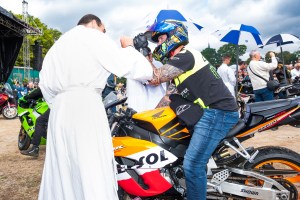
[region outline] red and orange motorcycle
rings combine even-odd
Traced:
[[[265,146],[257,148],[243,146],[242,143],[256,134],[276,126],[289,125],[295,126],[300,124],[300,98],[289,99],[254,103],[246,105],[245,118],[239,120],[238,124],[234,127],[220,143],[207,164],[207,199],[274,199],[285,200],[290,199],[294,200],[298,199],[298,192],[296,187],[300,182],[300,155],[289,149],[276,146]],[[138,113],[129,108],[120,111],[109,116],[113,140],[115,159],[118,171],[119,199],[173,199],[184,199],[186,191],[185,178],[182,164],[185,153],[192,135],[187,128],[179,124],[178,120],[174,112],[169,107],[165,107]],[[127,99],[123,99],[106,106],[114,106],[122,103]]]
[[[2,86],[0,85],[0,114],[2,114],[4,118],[8,119],[12,119],[16,118],[18,114],[17,109],[16,99],[14,98],[12,90],[9,84],[7,83]]]

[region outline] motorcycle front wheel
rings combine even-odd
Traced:
[[[245,169],[267,169],[271,170],[274,169],[278,170],[282,169],[283,171],[286,170],[293,170],[299,172],[298,174],[280,175],[282,176],[277,178],[283,178],[294,184],[297,188],[300,188],[300,154],[297,153],[289,149],[282,147],[268,146],[270,147],[264,147],[258,148],[259,152],[257,156],[255,158],[252,163],[247,162],[244,166]]]
[[[16,118],[18,114],[17,110],[18,109],[14,106],[10,107],[11,108],[7,107],[3,108],[2,113],[2,114],[4,117],[4,118],[8,119],[12,119]]]
[[[25,150],[27,150],[28,149],[30,145],[31,139],[24,129],[25,128],[21,127],[19,132],[18,139],[18,147],[20,151]]]

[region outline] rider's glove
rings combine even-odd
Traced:
[[[147,38],[143,33],[141,33],[139,34],[133,38],[133,41],[135,49],[137,49],[138,51],[142,51],[140,50],[148,47],[148,43]]]

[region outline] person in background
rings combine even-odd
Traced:
[[[39,155],[39,147],[41,140],[42,137],[46,138],[47,134],[48,121],[49,119],[50,109],[48,109],[48,110],[38,117],[36,120],[35,130],[32,136],[31,143],[30,147],[26,150],[21,151],[20,153],[27,156],[38,157]],[[43,98],[42,92],[41,92],[40,88],[37,88],[24,97],[25,100],[31,100],[29,99],[37,100],[41,98]]]
[[[280,84],[285,84],[290,83],[291,75],[291,74],[288,70],[286,66],[283,66],[283,64],[281,60],[277,57],[276,58],[278,63],[277,67],[273,72],[275,75]],[[286,75],[286,79],[287,79],[285,83],[285,79],[284,72]]]
[[[116,83],[115,85],[115,80],[114,76],[115,78],[114,74],[110,74],[110,76],[108,77],[106,85],[102,93],[102,98],[104,99],[110,92],[115,91]]]
[[[250,56],[251,60],[247,69],[247,71],[253,87],[253,91],[255,95],[255,102],[265,101],[272,100],[274,99],[273,92],[267,88],[267,82],[261,78],[254,74],[257,74],[268,80],[270,79],[270,71],[276,69],[277,65],[277,60],[274,53],[272,52],[269,53],[270,56],[272,61],[271,63],[267,63],[263,61],[259,60],[261,59],[260,51],[259,53],[257,50],[253,50],[250,52]]]
[[[17,95],[16,94],[16,98],[17,100],[22,97],[25,93],[25,89],[20,83],[19,85],[19,81],[15,81],[13,88],[13,89]]]
[[[239,78],[243,79],[238,81],[242,81],[247,74],[247,63],[244,61],[240,61],[238,65],[238,73],[240,74]]]
[[[153,72],[152,66],[147,59],[135,49],[145,45],[143,41],[133,44],[133,39],[129,37],[121,37],[120,41],[123,48],[118,47],[111,38],[107,35],[104,23],[96,15],[88,14],[81,18],[76,26],[62,35],[49,50],[44,58],[42,68],[39,75],[40,79],[39,86],[51,110],[49,118],[45,161],[39,195],[40,200],[118,200],[114,155],[110,130],[105,109],[102,100],[102,92],[111,73],[119,77],[131,78],[143,81],[151,79]]]
[[[298,81],[299,81],[300,75],[300,59],[299,62],[295,64],[294,69],[291,70],[291,78],[293,82]]]
[[[34,88],[34,84],[31,80],[27,85],[28,95]]]
[[[231,60],[231,56],[227,55],[224,55],[222,58],[222,63],[220,67],[218,67],[217,71],[220,76],[225,84],[232,95],[233,97],[237,96],[235,94],[235,92],[236,79],[234,71],[229,67],[228,66]]]

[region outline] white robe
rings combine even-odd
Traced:
[[[148,61],[137,51],[133,47],[120,48],[109,38],[100,31],[82,26],[77,26],[62,36],[51,48],[45,57],[40,75],[40,86],[43,94],[51,109],[48,127],[48,132],[45,162],[39,196],[39,200],[91,200],[102,199],[117,200],[116,183],[113,159],[113,151],[111,137],[106,115],[101,97],[101,91],[105,86],[106,81],[110,73],[142,81],[152,78],[152,68]]]
[[[137,80],[127,79],[126,88],[127,97],[127,101],[128,107],[133,108],[135,111],[140,112],[154,109],[166,93],[166,83],[162,83],[157,86],[147,85],[143,85],[144,82],[139,81]],[[157,61],[153,61],[154,66],[158,68],[162,66],[162,64],[161,63]]]

